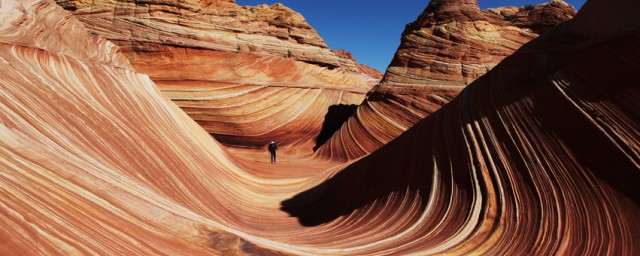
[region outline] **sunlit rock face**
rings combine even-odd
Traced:
[[[575,9],[561,0],[535,6],[515,8],[502,8],[480,11],[476,0],[437,0],[431,2],[422,15],[414,22],[408,25],[403,34],[401,44],[385,75],[383,84],[414,85],[432,85],[463,86],[470,83],[491,69],[505,57],[511,54],[523,44],[538,36],[538,34],[574,16]]]
[[[315,83],[354,87],[361,85],[362,79],[354,62],[334,55],[314,29],[307,24],[303,16],[280,4],[270,6],[242,7],[231,1],[198,1],[194,0],[174,2],[158,1],[104,1],[58,0],[59,5],[72,12],[91,31],[118,44],[137,70],[149,74],[152,78],[173,78],[252,83]]]
[[[308,25],[303,16],[280,4],[241,7],[230,1],[105,1],[57,0],[58,4],[73,13],[90,31],[117,43],[138,72],[148,74],[164,93],[218,140],[226,144],[247,147],[262,147],[274,139],[287,150],[311,153],[329,107],[342,104],[359,104],[364,98],[366,92],[379,80],[366,73],[348,56],[333,53],[314,29]]]
[[[78,20],[52,2],[1,0],[0,6],[0,148],[0,255],[218,255],[224,253],[269,252],[229,232],[215,221],[215,215],[184,204],[187,200],[194,203],[200,195],[211,197],[211,192],[199,191],[207,182],[209,187],[222,187],[210,176],[235,166],[226,159],[226,153],[208,134],[172,103],[164,98],[148,76],[135,72],[116,45],[90,34]]]
[[[328,145],[321,149],[322,155],[353,159],[371,152],[398,136],[418,121],[441,107],[458,94],[465,86],[490,70],[507,56],[511,54],[523,44],[533,39],[553,26],[572,18],[576,12],[573,7],[561,1],[555,1],[534,6],[496,8],[480,11],[476,0],[439,0],[430,2],[428,6],[415,22],[408,24],[402,36],[401,43],[382,81],[370,94],[358,110],[356,116],[348,121],[335,139],[330,140]]]
[[[369,77],[369,82],[370,82],[372,86],[378,83],[383,76],[383,74],[379,71],[366,65],[358,63],[357,62],[351,53],[345,50],[332,50],[332,51],[335,55],[345,59],[348,59],[354,62],[357,66],[360,71],[365,74]]]

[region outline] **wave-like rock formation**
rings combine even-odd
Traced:
[[[194,210],[198,201],[213,200],[210,193],[202,194],[203,184],[221,189],[225,186],[209,177],[221,169],[235,168],[226,158],[226,153],[208,134],[173,104],[162,96],[148,76],[134,72],[126,59],[114,44],[89,34],[80,22],[52,2],[2,0],[0,8],[0,147],[0,245],[0,255],[214,255],[226,253],[273,253],[224,230],[222,226]],[[188,206],[178,204],[179,198],[185,198],[193,204]],[[190,179],[200,180],[200,184],[186,183]]]
[[[640,248],[640,197],[636,190],[640,183],[640,92],[636,85],[640,72],[640,3],[634,0],[590,0],[574,20],[530,43],[466,88],[458,97],[379,150],[355,162],[337,163],[322,159],[287,159],[274,165],[259,161],[250,150],[223,147],[162,94],[149,77],[134,71],[115,45],[91,35],[75,18],[49,1],[2,0],[0,8],[0,119],[0,253],[4,255],[59,255],[82,254],[119,255],[277,255],[281,254],[326,255],[480,254],[485,255],[638,255]]]
[[[526,45],[463,90],[454,100],[421,121],[393,141],[344,169],[322,184],[283,203],[283,208],[308,225],[332,224],[332,232],[353,232],[353,244],[367,238],[356,234],[380,235],[380,239],[356,253],[475,255],[635,255],[640,253],[640,222],[637,217],[640,212],[640,89],[637,82],[640,78],[640,8],[640,2],[631,0],[609,1],[588,1],[572,21]],[[392,242],[398,245],[392,251],[367,249]]]
[[[476,0],[433,0],[415,22],[408,25],[403,33],[401,43],[382,81],[370,94],[358,110],[356,115],[343,126],[321,151],[320,155],[341,158],[355,159],[373,151],[395,138],[418,121],[447,103],[461,91],[465,86],[490,70],[503,59],[515,51],[523,44],[535,38],[541,33],[556,25],[573,17],[576,11],[573,7],[559,0],[534,6],[508,7],[480,11]]]
[[[350,54],[337,54],[331,51],[315,30],[307,24],[303,16],[280,4],[240,7],[230,0],[218,1],[181,1],[177,2],[113,0],[104,1],[58,0],[58,4],[70,11],[91,31],[118,44],[138,72],[148,74],[163,92],[203,127],[220,141],[228,145],[262,147],[272,140],[295,150],[310,152],[321,129],[325,116],[331,106],[357,104],[363,101],[366,92],[381,78],[372,78],[373,71],[357,64]],[[284,125],[298,127],[295,132]]]

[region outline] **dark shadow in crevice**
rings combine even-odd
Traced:
[[[313,148],[314,152],[321,147],[324,143],[330,139],[333,135],[356,111],[358,106],[354,104],[346,105],[348,104],[339,104],[330,106],[324,120],[321,131],[316,139],[316,144]]]
[[[369,207],[379,207],[383,205],[396,209],[401,208],[397,200],[388,197],[392,195],[402,198],[413,198],[421,201],[420,205],[424,207],[428,198],[428,192],[433,179],[429,172],[416,172],[412,169],[392,161],[379,161],[379,153],[374,153],[374,155],[358,161],[317,186],[281,202],[281,210],[298,219],[300,224],[307,227],[317,226],[331,222],[341,217],[348,216],[358,209]]]

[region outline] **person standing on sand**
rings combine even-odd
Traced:
[[[271,157],[271,163],[276,163],[276,159],[277,147],[276,143],[274,141],[270,141],[272,142],[268,145],[268,149],[270,153]]]

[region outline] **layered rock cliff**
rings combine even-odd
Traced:
[[[573,17],[575,9],[562,1],[555,1],[534,6],[516,8],[510,7],[481,11],[475,0],[460,1],[439,0],[431,2],[422,15],[414,22],[408,25],[402,36],[401,44],[385,75],[382,84],[417,85],[427,85],[431,84],[461,86],[468,84],[491,69],[505,57],[509,55],[525,43],[554,26]]]
[[[92,31],[118,44],[137,69],[155,78],[175,77],[178,73],[184,78],[197,78],[206,77],[211,80],[233,82],[266,83],[270,82],[285,83],[316,83],[355,87],[360,86],[361,80],[356,65],[351,61],[334,55],[314,29],[309,26],[301,15],[280,4],[243,7],[236,5],[234,1],[183,1],[172,3],[160,1],[142,1],[112,0],[104,1],[58,0],[59,5],[70,11]],[[278,63],[282,67],[270,67],[269,63]],[[258,65],[252,68],[250,64]]]
[[[365,94],[377,80],[364,73],[350,56],[334,54],[314,29],[310,27],[301,15],[282,5],[239,6],[233,1],[181,1],[177,2],[113,0],[104,1],[58,0],[59,5],[72,12],[90,31],[117,43],[137,71],[149,75],[162,91],[203,127],[223,143],[245,147],[262,147],[272,140],[278,141],[286,150],[310,152],[320,131],[327,111],[333,105],[361,103]],[[284,125],[298,127],[295,132]]]
[[[515,51],[523,44],[535,38],[549,28],[573,17],[575,11],[573,7],[560,0],[534,6],[497,8],[480,11],[476,0],[433,0],[415,22],[408,24],[402,35],[401,43],[381,82],[362,104],[353,118],[349,119],[336,136],[321,149],[320,155],[353,159],[371,152],[395,138],[418,121],[441,107],[458,94],[465,86],[490,70],[503,59]]]

